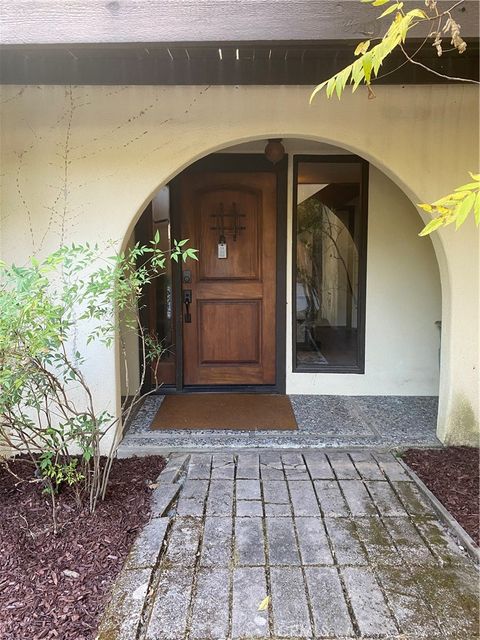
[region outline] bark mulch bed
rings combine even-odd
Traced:
[[[50,503],[38,483],[19,483],[0,466],[0,640],[35,640],[43,639],[74,640],[91,640],[95,638],[98,623],[111,586],[127,555],[131,544],[149,516],[151,489],[147,486],[152,483],[165,465],[165,460],[158,456],[115,460],[107,496],[94,515],[78,511],[71,490],[64,491],[59,497],[59,533],[55,537],[52,532]],[[21,459],[12,464],[13,471],[21,477],[31,477],[31,468]]]
[[[478,545],[480,545],[479,472],[479,449],[464,447],[448,447],[443,449],[419,450],[408,450],[402,456],[404,460],[461,525]]]

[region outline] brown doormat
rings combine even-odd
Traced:
[[[223,429],[246,430],[294,430],[298,428],[291,404],[288,396],[282,395],[212,393],[210,394],[175,395],[165,397],[151,425],[151,429]]]

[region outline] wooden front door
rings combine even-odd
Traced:
[[[189,245],[199,249],[199,263],[191,261],[182,266],[182,295],[184,385],[249,385],[276,384],[276,226],[277,222],[276,175],[272,173],[225,173],[199,172],[182,175],[179,179],[179,210],[181,218],[181,236],[190,240]]]

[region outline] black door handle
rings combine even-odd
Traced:
[[[192,302],[192,291],[190,290],[184,290],[183,293],[183,301],[185,305],[185,309],[184,320],[185,323],[191,323],[190,305]]]

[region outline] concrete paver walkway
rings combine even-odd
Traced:
[[[451,639],[473,640],[478,637],[477,569],[441,524],[404,469],[390,453],[355,452],[311,453],[268,452],[174,455],[160,480],[154,516],[162,516],[169,507],[168,517],[154,517],[134,549],[122,577],[100,638],[137,638],[141,640],[189,640],[353,638]]]

